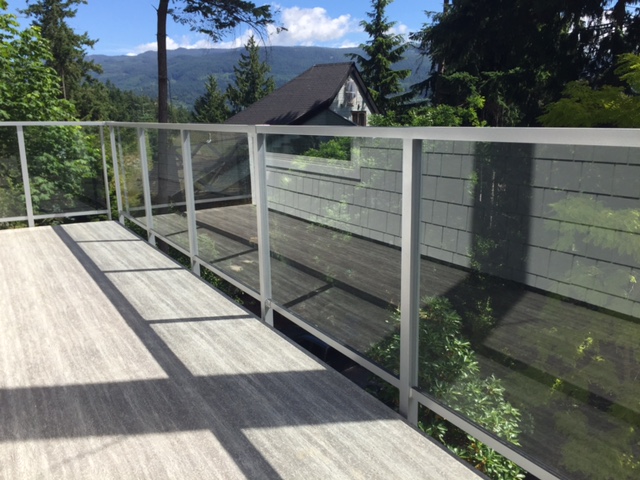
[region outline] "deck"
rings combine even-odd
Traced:
[[[490,297],[497,324],[474,344],[483,372],[501,378],[512,402],[536,416],[536,428],[522,433],[521,440],[528,450],[555,463],[563,441],[548,419],[551,414],[544,399],[558,378],[567,388],[553,394],[571,404],[576,396],[589,399],[576,407],[589,422],[608,427],[577,434],[573,439],[584,448],[597,444],[600,451],[615,455],[615,448],[607,431],[623,431],[636,425],[640,415],[637,361],[631,360],[638,353],[637,340],[640,336],[640,323],[603,312],[514,285],[498,285],[484,291]],[[400,302],[400,250],[355,236],[336,237],[341,233],[282,214],[269,212],[273,298],[281,305],[340,342],[366,355],[369,348],[392,332],[391,312]],[[255,208],[248,205],[197,211],[199,235],[206,235],[218,246],[210,262],[257,291],[258,285]],[[474,286],[468,282],[469,272],[424,258],[421,262],[421,296],[463,297],[473,294]],[[583,362],[578,369],[570,363],[581,361],[576,351],[587,336],[600,343],[599,353],[606,355],[606,362]],[[186,233],[173,216],[155,218],[169,237],[181,242]]]
[[[0,478],[24,479],[31,478],[391,478],[454,479],[474,477],[473,471],[409,426],[401,418],[333,370],[316,361],[252,315],[114,222],[102,222],[0,232]]]

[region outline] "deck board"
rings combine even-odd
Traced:
[[[474,472],[407,425],[401,418],[334,371],[324,366],[225,297],[117,224],[104,222],[0,232],[0,478],[399,478],[454,479],[474,477]]]

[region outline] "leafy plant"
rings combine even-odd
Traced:
[[[306,156],[348,161],[351,159],[351,137],[337,137],[325,142],[323,142],[316,148],[310,148],[302,155]]]
[[[479,363],[469,341],[462,335],[462,319],[445,297],[427,298],[420,311],[419,324],[419,387],[442,402],[503,439],[518,446],[521,413],[505,397],[505,390],[500,380],[493,376],[485,377],[481,374]],[[524,478],[523,470],[471,436],[454,427],[433,412],[424,409],[419,416],[419,427],[479,470],[496,479]],[[368,354],[372,359],[391,371],[398,371],[400,342],[399,317],[395,315],[396,331],[370,349]],[[376,392],[382,400],[392,405],[397,404],[397,392],[390,386],[381,383],[376,385]],[[490,311],[484,306],[484,315],[490,315]]]

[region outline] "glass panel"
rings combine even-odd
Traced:
[[[183,161],[180,131],[170,130],[147,130],[147,137],[148,141],[147,154],[150,160],[150,170],[149,168],[153,221],[153,230],[161,236],[188,251],[189,247],[188,232],[188,225],[186,211]]]
[[[423,156],[422,197],[423,231],[421,246],[420,389],[454,409],[543,464],[551,465],[568,478],[635,478],[640,461],[640,394],[639,293],[636,286],[640,265],[640,149],[456,142],[428,142]],[[442,434],[451,446],[467,452],[473,464],[512,469],[508,461],[493,459],[464,435]],[[425,410],[420,421],[428,430],[440,431],[441,419]]]
[[[123,208],[126,213],[145,224],[146,220],[144,201],[141,160],[137,130],[134,128],[117,128],[116,131],[118,162],[120,174],[120,181],[122,190]],[[147,151],[150,151],[148,144]]]
[[[246,134],[211,132],[191,132],[191,147],[193,163],[193,174],[198,226],[198,246],[200,258],[257,292],[259,288],[257,229],[256,208],[251,203],[251,174],[248,141]]]
[[[16,127],[0,127],[0,219],[27,215],[25,201],[23,181],[19,156],[18,146],[17,131]],[[0,222],[0,229],[2,225]]]
[[[329,148],[327,143],[311,156],[306,149],[303,155],[285,154],[280,146],[297,142],[299,137],[288,140],[279,136],[268,141],[268,192],[273,298],[280,305],[344,345],[381,363],[390,371],[397,374],[399,347],[394,350],[399,326],[395,314],[400,298],[400,246],[402,167],[402,143],[398,140],[352,138],[340,139]],[[337,154],[345,149],[346,155]],[[316,137],[307,141],[313,143]]]
[[[98,128],[86,128],[74,126],[45,126],[41,127],[25,127],[24,131],[34,215],[66,213],[106,209],[105,198],[102,155]]]

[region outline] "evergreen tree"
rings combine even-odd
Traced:
[[[86,48],[92,48],[98,40],[91,40],[87,33],[79,34],[75,33],[65,20],[75,17],[77,12],[73,7],[80,4],[86,4],[88,0],[28,0],[29,7],[21,12],[34,18],[33,25],[39,27],[42,35],[50,44],[52,59],[47,62],[58,74],[62,82],[61,97],[65,99],[73,99],[83,81],[90,77],[91,72],[101,72],[101,67],[94,62],[86,60]]]
[[[417,86],[424,92],[426,88],[433,96],[434,104],[460,105],[471,94],[469,84],[460,80],[466,78],[486,100],[481,116],[490,125],[537,125],[537,120],[546,105],[559,99],[568,82],[583,79],[594,85],[615,82],[615,57],[623,53],[637,53],[640,43],[640,15],[637,9],[632,13],[630,6],[640,4],[639,0],[594,0],[574,2],[515,0],[457,0],[446,4],[443,12],[432,16],[432,21],[410,37],[433,62],[432,75],[427,83]]]
[[[245,47],[246,53],[242,53],[237,66],[234,66],[234,83],[229,85],[227,89],[227,94],[231,107],[232,113],[236,113],[251,105],[272,92],[275,88],[275,83],[272,77],[266,77],[270,71],[270,67],[267,63],[260,60],[260,49],[252,35]]]
[[[223,123],[230,115],[230,110],[227,104],[227,96],[219,88],[216,78],[212,75],[207,78],[206,92],[195,101],[194,106],[194,121],[198,123]]]
[[[391,29],[397,22],[390,22],[385,15],[385,9],[394,0],[372,0],[373,11],[366,14],[372,21],[362,21],[360,24],[369,35],[370,39],[367,43],[359,45],[366,55],[350,54],[351,59],[355,59],[364,80],[374,100],[383,113],[397,108],[399,97],[394,96],[402,92],[401,81],[410,75],[411,70],[394,70],[393,66],[404,58],[404,54],[408,46],[401,35],[392,33]]]

